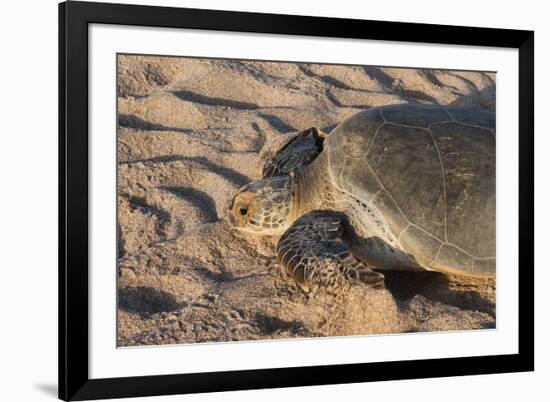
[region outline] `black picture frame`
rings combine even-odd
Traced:
[[[534,45],[534,32],[528,31],[314,17],[113,4],[70,1],[59,5],[59,398],[66,400],[81,400],[297,386],[512,372],[534,371]],[[197,29],[380,40],[514,48],[519,51],[519,214],[519,326],[517,354],[321,366],[98,379],[89,379],[88,268],[89,255],[88,219],[88,27],[90,23]]]

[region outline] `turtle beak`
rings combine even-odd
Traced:
[[[248,184],[247,185],[241,186],[228,201],[227,204],[226,208],[224,210],[224,214],[223,218],[229,223],[231,227],[239,229],[239,224],[234,215],[234,205],[238,195],[244,191],[247,188]]]
[[[234,218],[230,212],[229,211],[227,220],[230,226],[234,228],[236,227],[235,221]]]
[[[233,227],[235,227],[235,221],[232,213],[235,197],[234,195],[233,197],[228,200],[226,207],[224,210],[224,215],[221,217]],[[239,192],[235,193],[238,194],[238,193]]]

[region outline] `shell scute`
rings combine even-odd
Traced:
[[[401,125],[427,128],[432,124],[451,120],[451,118],[447,112],[442,108],[438,107],[429,107],[417,105],[397,105],[393,106],[388,106],[381,109],[381,112],[384,118],[387,122]]]

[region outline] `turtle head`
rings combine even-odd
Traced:
[[[233,198],[229,211],[229,220],[234,227],[240,230],[252,233],[264,235],[280,235],[291,225],[289,221],[291,206],[291,190],[292,180],[290,176],[278,176],[253,182],[241,188]]]

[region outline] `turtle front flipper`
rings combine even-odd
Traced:
[[[287,175],[299,168],[307,166],[319,155],[323,148],[323,142],[327,134],[319,129],[313,127],[297,134],[294,138],[289,141],[280,149],[273,154],[269,156],[267,161],[263,168],[262,177],[266,178],[283,175]]]
[[[279,241],[277,247],[278,261],[306,292],[314,286],[324,286],[331,287],[340,285],[343,281],[356,281],[365,283],[375,287],[383,286],[384,276],[372,270],[364,263],[353,256],[344,238],[344,218],[340,214],[332,212],[314,211],[299,218],[283,235]]]

